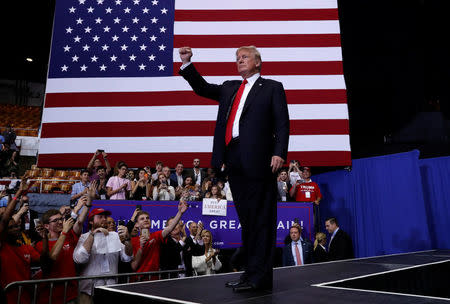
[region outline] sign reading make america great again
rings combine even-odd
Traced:
[[[206,229],[212,231],[214,247],[219,248],[235,248],[241,246],[241,227],[239,221],[233,202],[228,202],[227,211],[227,216],[212,216],[202,215],[202,202],[188,202],[189,208],[182,217],[182,219],[186,225],[193,221],[197,222],[201,221]],[[93,202],[93,208],[103,208],[112,212],[112,216],[116,221],[123,220],[126,222],[130,220],[135,209],[136,205],[141,205],[143,210],[150,214],[151,225],[150,232],[164,229],[167,219],[176,215],[179,201],[138,201],[116,200],[98,200]],[[277,208],[277,246],[283,246],[285,237],[289,234],[289,229],[296,218],[303,228],[302,236],[311,240],[313,239],[313,207],[312,203],[279,202]]]

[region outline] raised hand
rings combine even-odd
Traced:
[[[39,223],[35,228],[36,232],[43,238],[49,237],[48,236],[48,232],[45,228],[42,223]]]
[[[70,218],[64,220],[63,225],[63,229],[61,230],[65,233],[69,232],[72,228],[75,222],[73,218],[70,217]]]
[[[125,240],[129,239],[129,236],[127,227],[122,225],[119,225],[118,228],[118,233],[121,241],[124,242]]]
[[[98,186],[98,182],[99,181],[95,180],[90,184],[89,189],[87,193],[88,196],[91,201],[95,199],[96,195],[96,190]]]
[[[183,215],[186,210],[187,210],[188,206],[185,200],[182,197],[182,200],[181,198],[178,206],[178,209]]]
[[[179,49],[180,59],[181,59],[183,64],[188,63],[191,61],[191,57],[193,56],[192,49],[190,47],[186,46],[187,47],[182,47]]]

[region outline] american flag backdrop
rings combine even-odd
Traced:
[[[179,161],[190,167],[193,158],[200,157],[203,166],[208,166],[211,157],[212,139],[218,107],[215,102],[195,95],[187,83],[177,72],[181,64],[178,53],[179,46],[193,47],[193,62],[208,82],[219,83],[231,79],[239,79],[235,63],[235,49],[243,45],[255,45],[262,54],[262,76],[281,81],[286,91],[291,122],[288,160],[297,159],[305,166],[343,166],[351,163],[346,92],[343,74],[337,0],[228,0],[224,1],[200,0],[57,0],[55,14],[45,104],[43,112],[38,163],[39,167],[85,167],[91,156],[98,149],[104,149],[113,161],[124,160],[132,167],[150,165],[159,160],[172,167]]]

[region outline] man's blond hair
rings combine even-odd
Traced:
[[[236,51],[236,57],[241,50],[245,50],[250,52],[255,56],[255,60],[258,61],[259,61],[258,71],[261,71],[262,61],[260,52],[259,52],[255,46],[251,45],[252,46],[243,46],[239,47]]]

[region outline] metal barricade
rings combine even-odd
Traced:
[[[18,289],[17,303],[20,303],[24,288],[31,286],[33,286],[33,291],[31,303],[36,304],[38,295],[38,286],[41,284],[50,284],[49,296],[48,303],[51,304],[53,291],[55,284],[64,284],[64,292],[63,303],[66,303],[66,300],[68,283],[72,281],[92,280],[99,279],[112,279],[126,278],[126,282],[129,283],[131,278],[140,281],[151,280],[152,277],[158,276],[158,279],[161,279],[161,276],[167,274],[169,278],[177,278],[179,274],[185,273],[185,270],[181,269],[171,270],[152,272],[138,272],[118,274],[103,275],[95,276],[73,277],[46,279],[35,280],[19,281],[13,282],[7,285],[4,290],[6,294],[16,289]],[[94,296],[94,284],[92,284],[91,296]],[[78,287],[78,298],[81,292]]]

